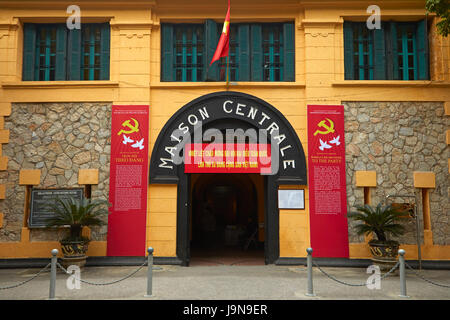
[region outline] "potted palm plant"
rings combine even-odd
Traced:
[[[82,236],[82,229],[86,226],[97,226],[105,224],[100,218],[100,216],[108,213],[109,202],[105,200],[95,200],[83,198],[79,199],[70,198],[64,199],[57,198],[55,203],[48,205],[49,209],[53,212],[53,216],[47,219],[47,227],[64,226],[69,226],[69,235],[60,240],[61,248],[64,257],[62,262],[64,266],[73,265],[84,266],[86,262],[86,254],[90,239]]]
[[[380,270],[387,271],[391,269],[396,263],[398,255],[399,242],[388,238],[390,235],[395,236],[400,236],[404,234],[405,229],[399,222],[401,218],[405,216],[405,211],[391,205],[383,206],[381,202],[375,207],[370,205],[356,206],[357,211],[351,212],[348,216],[359,223],[355,227],[357,235],[376,235],[373,239],[368,242],[373,263],[379,266]]]

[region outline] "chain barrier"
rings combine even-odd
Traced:
[[[407,263],[405,261],[405,265],[411,270],[412,270],[415,275],[425,281],[431,284],[442,287],[446,288],[450,288],[450,285],[445,285],[434,282],[431,280],[427,279],[421,275]]]
[[[0,287],[0,290],[3,290],[15,288],[23,285],[33,280],[38,277],[41,273],[48,269],[51,265],[51,263],[48,263],[47,265],[36,274],[30,278],[17,284],[9,286],[4,287]]]
[[[365,282],[362,284],[351,284],[338,279],[332,276],[326,272],[318,265],[314,262],[313,261],[314,266],[315,266],[326,276],[332,280],[333,280],[344,285],[358,287],[366,286],[368,284]],[[388,275],[395,271],[395,270],[399,265],[401,263],[397,262],[395,266],[382,276],[381,276],[380,280],[384,280]]]
[[[85,280],[77,278],[75,275],[69,272],[62,266],[58,263],[57,264],[58,267],[65,273],[74,277],[75,277],[75,281],[76,280],[90,285],[98,286],[102,286],[111,285],[122,281],[127,279],[131,277],[138,272],[145,266],[147,265],[147,261],[145,261],[142,265],[137,268],[139,269],[137,269],[131,273],[120,279],[109,282],[102,283],[98,283],[92,282]]]

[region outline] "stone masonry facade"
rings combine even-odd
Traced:
[[[78,187],[78,169],[99,169],[99,184],[92,187],[92,199],[108,199],[109,189],[109,178],[111,111],[111,104],[103,103],[53,103],[29,104],[13,104],[11,115],[5,118],[5,129],[10,129],[10,139],[8,144],[3,145],[3,155],[9,157],[7,171],[0,172],[0,183],[6,184],[6,199],[0,202],[0,211],[4,213],[4,226],[0,230],[0,241],[20,241],[20,235],[23,219],[25,192],[25,187],[19,185],[19,173],[21,169],[41,169],[41,184],[36,188],[67,188]],[[30,241],[59,240],[64,234],[64,229],[55,230],[39,229],[31,229]],[[105,240],[107,227],[92,227],[92,240]],[[107,217],[103,218],[107,223]]]
[[[450,176],[448,172],[449,149],[446,143],[445,133],[450,124],[450,118],[445,116],[443,103],[435,102],[344,102],[345,114],[346,171],[348,210],[355,211],[355,205],[363,204],[364,200],[363,189],[355,186],[355,171],[376,171],[377,177],[377,187],[372,189],[372,204],[375,205],[384,200],[388,194],[404,194],[415,195],[418,202],[419,230],[423,230],[421,194],[420,189],[414,189],[413,176],[413,171],[427,171],[435,173],[436,181],[436,188],[431,190],[430,201],[431,229],[433,233],[433,243],[439,245],[450,245]],[[416,238],[415,219],[406,219],[403,223],[407,230],[406,234],[397,240],[405,244],[413,244],[417,242]],[[362,237],[358,237],[352,228],[353,222],[349,219],[349,239],[351,243],[362,242]],[[388,202],[413,202],[413,200],[406,198],[393,198]],[[419,236],[423,244],[423,231]]]

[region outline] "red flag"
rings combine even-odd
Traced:
[[[229,52],[229,46],[230,16],[230,1],[228,1],[228,9],[226,17],[224,23],[222,33],[220,38],[214,55],[210,64],[211,65],[222,57],[228,56]]]

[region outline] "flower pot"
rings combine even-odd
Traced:
[[[65,240],[60,242],[63,255],[62,263],[63,267],[67,269],[71,265],[75,265],[81,268],[85,265],[87,256],[86,255],[88,248],[88,241],[73,241]]]
[[[397,262],[398,258],[399,243],[392,241],[390,242],[369,242],[369,246],[372,257],[372,261],[375,265],[379,266],[382,273],[386,273],[393,268]],[[398,268],[391,274],[398,275]]]

